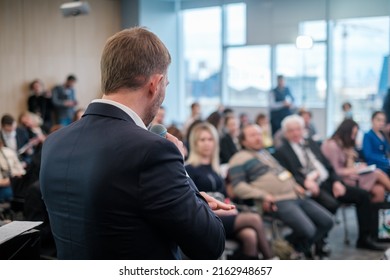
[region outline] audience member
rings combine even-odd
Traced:
[[[261,113],[256,116],[255,123],[261,127],[262,134],[262,138],[263,144],[265,148],[269,148],[273,146],[272,132],[271,129],[268,117],[265,114]]]
[[[220,162],[223,164],[228,163],[228,162],[233,155],[241,148],[238,140],[239,130],[238,122],[235,116],[231,115],[227,115],[229,116],[226,116],[224,122],[225,120],[224,130],[225,132],[220,141],[220,152],[219,154],[220,158]]]
[[[37,115],[33,113],[27,111],[22,113],[21,113],[18,120],[19,124],[19,126],[25,128],[29,136],[29,140],[36,138],[37,138],[37,142],[36,145],[39,141],[43,142],[45,139],[45,134],[41,127],[42,119]]]
[[[63,85],[59,85],[55,86],[52,90],[52,100],[54,107],[58,124],[60,124],[64,126],[69,125],[72,121],[74,114],[75,108],[77,105],[77,103],[74,86],[77,80],[74,75],[69,75]]]
[[[386,127],[385,131],[386,135],[390,135],[390,87],[389,87],[386,95],[383,101],[382,109],[386,117]]]
[[[13,179],[23,176],[26,173],[14,150],[11,149],[5,146],[3,141],[0,137],[0,198],[0,203],[12,201],[11,200],[13,197]]]
[[[389,141],[387,136],[384,132],[386,124],[386,117],[383,111],[377,111],[372,114],[371,120],[372,126],[371,130],[365,133],[363,140],[362,152],[365,160],[369,165],[374,164],[388,175],[390,175],[390,161],[389,157],[390,151],[390,146]]]
[[[187,156],[188,155],[190,151],[189,136],[194,126],[195,126],[199,123],[204,122],[201,120],[196,120],[188,127],[187,132],[188,133],[183,135],[185,135],[184,147],[185,146],[187,152]]]
[[[180,129],[174,124],[173,124],[168,127],[167,128],[167,133],[168,133],[172,135],[178,139],[179,141],[183,141],[184,144],[185,142],[185,141],[182,133]],[[187,158],[188,156],[188,151],[187,146],[185,143],[183,146],[184,152],[183,150],[184,156],[184,158]]]
[[[157,124],[164,125],[165,123],[164,124],[165,114],[165,108],[162,106],[160,106],[158,110],[156,115],[151,124],[151,126]]]
[[[273,135],[280,129],[282,120],[287,116],[291,115],[294,107],[294,98],[291,93],[289,88],[285,86],[285,80],[283,75],[277,75],[277,86],[271,91],[269,100],[270,114],[270,119],[272,130]]]
[[[224,122],[224,117],[222,113],[218,111],[213,111],[206,119],[206,121],[211,124],[217,129],[218,133],[218,135],[222,135],[222,133]]]
[[[178,140],[183,141],[184,141],[184,138],[182,133],[180,129],[174,124],[171,125],[167,127],[167,132],[172,135],[175,136]]]
[[[309,111],[303,108],[302,108],[298,111],[298,115],[302,117],[304,121],[304,138],[310,138],[314,140],[315,141],[320,141],[320,138],[318,134],[317,135],[317,130],[314,125],[312,121],[312,113]]]
[[[357,186],[370,192],[372,202],[384,202],[385,190],[390,191],[390,181],[387,175],[381,169],[374,169],[370,171],[367,171],[367,164],[363,163],[357,163],[358,158],[358,154],[355,148],[355,141],[358,131],[358,124],[351,119],[345,119],[339,126],[331,138],[327,140],[322,144],[321,149],[326,158],[328,159],[337,174],[346,185],[353,186],[357,185]]]
[[[235,154],[229,162],[229,176],[231,180],[235,194],[242,199],[253,199],[258,202],[262,200],[262,207],[264,211],[270,212],[292,229],[292,233],[286,238],[294,246],[297,251],[305,253],[306,257],[312,258],[310,249],[312,244],[316,244],[316,254],[323,257],[325,253],[323,250],[321,241],[333,226],[333,219],[331,214],[325,209],[314,201],[303,196],[304,190],[291,176],[263,146],[261,128],[257,125],[252,124],[243,128],[239,137],[243,149]]]
[[[80,108],[78,109],[74,112],[74,114],[72,119],[72,123],[73,122],[77,121],[81,119],[85,112],[85,109],[84,108]]]
[[[9,114],[4,114],[1,119],[1,131],[0,135],[3,141],[5,147],[7,147],[11,149],[17,154],[19,158],[22,162],[25,168],[30,162],[33,151],[32,147],[35,142],[35,139],[30,143],[29,135],[26,129],[22,127],[17,126],[15,119]]]
[[[53,123],[53,108],[51,96],[50,92],[45,90],[42,81],[38,79],[32,81],[29,87],[30,93],[28,100],[28,111],[29,111],[41,117],[43,121],[42,128],[47,134],[50,129]]]
[[[352,104],[349,102],[344,102],[342,105],[342,110],[344,118],[345,119],[353,119]]]
[[[239,114],[239,125],[240,129],[241,129],[247,125],[250,124],[250,120],[248,114],[244,112],[243,112]]]
[[[230,116],[234,116],[235,114],[233,109],[229,107],[227,107],[223,109],[223,113],[222,111],[224,117]]]
[[[227,196],[224,184],[224,181],[220,175],[218,136],[217,130],[208,122],[197,124],[190,133],[190,142],[191,152],[187,161],[186,170],[200,191],[204,191],[224,202]],[[227,238],[232,239],[239,239],[242,249],[241,259],[258,259],[259,250],[265,259],[273,258],[273,256],[265,234],[262,221],[259,215],[251,212],[243,213],[239,213],[235,210],[217,212],[224,226]]]
[[[189,128],[193,122],[197,120],[201,120],[201,107],[199,103],[197,102],[195,102],[191,104],[191,113],[187,120],[185,122],[183,126],[183,135],[187,138],[188,138],[189,132]]]
[[[285,140],[284,135],[282,129],[280,129],[274,134],[273,139],[273,145],[274,149],[277,149],[282,146]]]
[[[286,140],[283,145],[277,150],[275,155],[281,164],[290,171],[298,183],[305,188],[313,198],[313,199],[333,213],[335,213],[340,203],[354,203],[356,206],[359,231],[358,240],[356,246],[360,248],[375,250],[382,250],[370,237],[370,197],[367,191],[360,188],[352,187],[343,185],[340,178],[336,173],[327,159],[322,153],[319,145],[311,139],[304,139],[304,121],[299,115],[293,115],[285,118],[282,123],[282,128]]]

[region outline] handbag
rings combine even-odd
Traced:
[[[277,224],[273,222],[272,225],[274,234],[275,234],[274,238],[271,241],[271,247],[274,254],[282,260],[287,260],[294,259],[295,250],[294,249],[286,240],[282,239],[277,228]]]
[[[372,220],[371,218],[372,223],[371,228],[371,234],[375,241],[380,242],[390,242],[390,202],[384,202],[380,203],[372,203],[371,208]]]

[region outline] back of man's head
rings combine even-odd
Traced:
[[[76,76],[72,75],[68,75],[67,79],[65,80],[68,82],[76,82],[77,80]]]
[[[133,90],[139,89],[145,85],[150,77],[155,74],[166,74],[171,58],[169,52],[163,43],[156,35],[142,27],[136,27],[123,30],[109,38],[104,48],[101,60],[101,75],[102,93],[107,94],[117,92],[120,88],[125,88]]]

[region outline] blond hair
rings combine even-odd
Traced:
[[[210,133],[214,141],[214,149],[211,160],[211,165],[213,170],[219,174],[220,173],[219,150],[219,140],[218,133],[215,127],[209,123],[205,122],[201,122],[193,127],[190,134],[189,139],[190,152],[186,163],[194,166],[198,166],[202,164],[201,161],[201,157],[198,152],[197,147],[197,142],[199,138],[202,131],[206,131]]]

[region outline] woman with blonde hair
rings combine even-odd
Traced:
[[[186,170],[200,191],[206,192],[214,197],[226,202],[226,193],[224,181],[220,175],[219,154],[219,142],[217,130],[210,124],[206,122],[202,122],[193,127],[189,137],[190,151],[188,159],[186,163]],[[260,251],[264,259],[269,259],[273,258],[273,254],[268,243],[264,230],[261,217],[255,213],[238,213],[235,209],[228,211],[216,211],[217,215],[222,219],[227,239],[237,239],[242,245],[241,259],[257,259]]]

